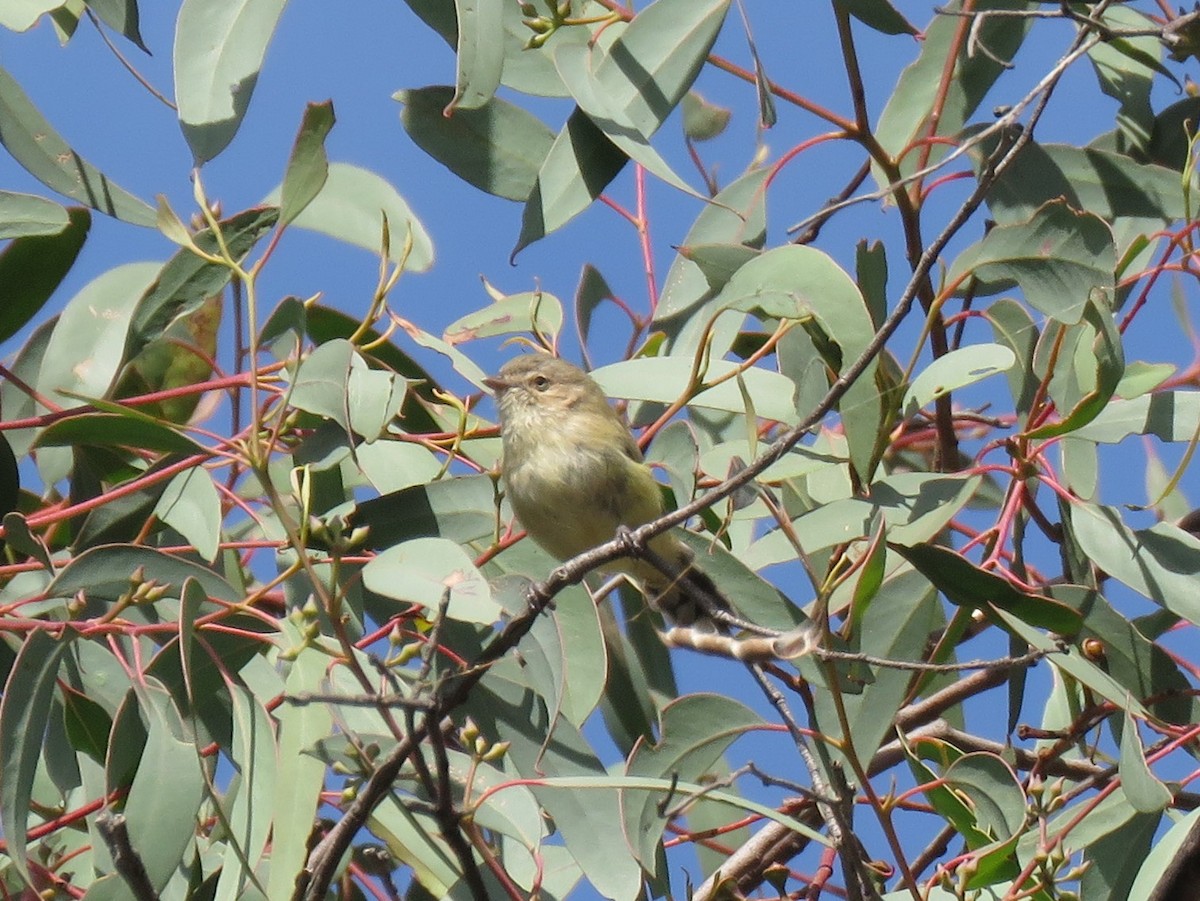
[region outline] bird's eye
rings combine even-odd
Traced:
[[[546,391],[550,385],[550,380],[546,377],[542,375],[538,375],[533,379],[532,383],[535,389],[542,392]]]

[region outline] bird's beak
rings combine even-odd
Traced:
[[[506,390],[512,387],[511,383],[501,378],[494,376],[489,376],[482,380],[486,386],[498,395],[502,393]]]

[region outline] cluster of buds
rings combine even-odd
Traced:
[[[542,47],[555,32],[567,22],[571,12],[571,0],[563,0],[557,4],[552,0],[544,0],[548,14],[541,14],[535,4],[527,0],[519,5],[524,18],[524,24],[534,33],[527,44],[527,49],[534,49]]]
[[[479,728],[469,717],[459,733],[459,739],[462,747],[472,754],[478,760],[484,762],[492,762],[500,760],[507,752],[510,745],[509,741],[491,742],[481,734]]]

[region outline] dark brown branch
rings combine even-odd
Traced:
[[[96,818],[95,824],[111,854],[115,868],[127,885],[137,901],[157,901],[159,896],[146,871],[143,861],[131,844],[125,815],[105,811]]]

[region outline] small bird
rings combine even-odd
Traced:
[[[602,389],[586,372],[564,361],[541,352],[519,356],[503,365],[498,375],[483,380],[496,394],[501,419],[506,493],[517,518],[534,541],[558,560],[567,560],[613,539],[621,527],[632,529],[658,518],[664,511],[661,492],[630,431],[611,406]],[[711,579],[694,565],[694,553],[669,532],[657,535],[647,543],[651,559],[620,558],[604,568],[628,574],[640,583],[652,603],[671,624],[662,637],[667,644],[752,662],[800,657],[818,647],[820,630],[811,620],[783,634],[739,620]],[[734,638],[728,634],[730,624],[756,634]]]
[[[660,489],[628,428],[610,405],[602,389],[587,373],[567,362],[544,353],[530,353],[506,362],[497,376],[483,380],[496,394],[502,427],[506,494],[519,521],[536,543],[559,560],[565,560],[612,540],[620,527],[635,528],[659,517],[664,511]],[[623,558],[606,567],[632,576],[647,592],[653,605],[681,627],[709,621],[704,604],[719,603],[719,593],[692,565],[693,553],[669,532],[651,538],[648,550],[678,572],[669,576],[646,560]],[[686,590],[698,577],[710,599],[701,599]]]

